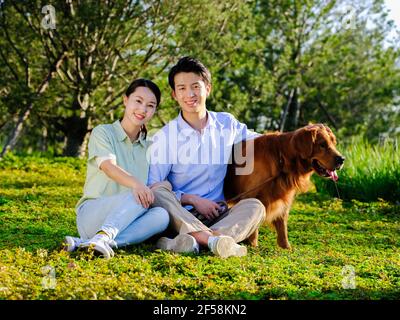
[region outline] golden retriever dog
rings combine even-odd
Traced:
[[[307,191],[310,183],[310,176],[316,172],[319,176],[329,178],[336,181],[338,177],[336,171],[342,167],[345,159],[336,148],[336,138],[330,129],[322,124],[312,124],[291,132],[279,133],[267,133],[254,139],[254,157],[247,157],[247,161],[253,161],[253,169],[251,173],[246,175],[237,174],[239,168],[244,168],[237,161],[238,157],[233,154],[232,161],[228,168],[224,184],[225,197],[230,206],[245,198],[257,198],[263,203],[266,209],[266,216],[264,222],[275,230],[277,234],[277,243],[281,248],[290,249],[287,227],[289,212],[296,193]],[[251,245],[257,246],[258,240],[258,229],[248,240]],[[246,150],[246,144],[244,140],[241,147],[242,155],[245,156]]]

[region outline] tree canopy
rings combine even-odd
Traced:
[[[153,79],[162,89],[162,102],[150,126],[151,130],[159,128],[177,115],[177,104],[171,99],[167,79],[168,71],[181,56],[190,55],[199,58],[211,71],[213,89],[207,105],[210,110],[230,112],[250,127],[260,132],[267,130],[291,130],[311,122],[325,122],[343,136],[362,135],[374,142],[381,136],[400,136],[399,100],[400,82],[400,36],[391,43],[386,36],[395,28],[393,22],[388,19],[383,0],[356,1],[338,0],[230,0],[226,1],[160,0],[53,1],[51,7],[44,1],[17,1],[5,0],[0,5],[0,140],[3,152],[14,149],[28,151],[48,151],[54,154],[83,155],[90,130],[99,123],[108,123],[120,117],[123,111],[122,96],[131,81],[139,76]]]

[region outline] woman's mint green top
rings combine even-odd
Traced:
[[[86,200],[98,198],[104,196],[109,196],[124,192],[129,190],[129,188],[122,186],[108,177],[98,166],[96,160],[97,157],[115,159],[117,165],[131,174],[145,184],[147,183],[149,164],[146,158],[146,153],[149,143],[141,133],[139,137],[133,144],[122,127],[119,120],[111,124],[104,124],[96,126],[92,131],[89,139],[88,148],[88,152],[87,171],[83,197],[77,202],[76,209]]]

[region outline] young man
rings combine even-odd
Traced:
[[[199,252],[199,245],[207,247],[215,254],[222,257],[247,255],[247,247],[237,244],[251,236],[259,227],[265,217],[265,208],[258,199],[248,199],[242,200],[229,210],[229,214],[218,220],[221,209],[217,201],[224,200],[223,185],[228,163],[234,144],[244,140],[250,140],[260,135],[248,130],[246,125],[239,122],[229,113],[207,111],[206,100],[211,91],[211,75],[207,68],[199,61],[190,57],[183,57],[169,72],[169,83],[172,89],[172,96],[180,106],[181,110],[177,118],[168,123],[153,138],[153,144],[150,149],[151,160],[148,183],[151,184],[155,197],[154,205],[164,207],[170,213],[170,225],[179,234],[174,239],[160,238],[156,247],[177,252]],[[218,221],[207,226],[191,213],[194,208],[205,219]]]

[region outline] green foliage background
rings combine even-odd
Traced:
[[[211,71],[213,78],[213,90],[208,102],[209,110],[229,111],[251,128],[261,132],[265,130],[291,130],[311,122],[324,122],[331,126],[340,137],[359,135],[373,143],[384,137],[399,137],[399,113],[400,63],[399,36],[391,40],[387,37],[395,28],[393,22],[388,19],[383,0],[352,1],[344,0],[274,0],[230,1],[154,0],[142,1],[118,0],[101,2],[53,1],[56,18],[56,29],[45,29],[42,24],[46,17],[41,11],[46,1],[4,1],[0,8],[0,73],[0,143],[5,144],[29,105],[33,108],[24,120],[15,149],[20,152],[49,152],[56,155],[84,155],[87,138],[92,128],[100,123],[108,123],[120,117],[123,111],[122,96],[129,83],[136,77],[147,77],[159,84],[163,93],[162,103],[149,127],[155,130],[176,116],[178,111],[176,104],[170,97],[167,76],[169,69],[182,56],[191,55],[200,59]],[[38,93],[42,81],[52,69],[51,78],[44,92]],[[52,64],[64,54],[59,67],[51,69]]]

